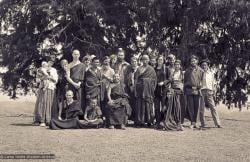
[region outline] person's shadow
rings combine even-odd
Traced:
[[[16,126],[22,126],[20,127],[27,126],[35,126],[33,127],[38,126],[40,125],[36,125],[31,123],[13,123],[9,125]]]

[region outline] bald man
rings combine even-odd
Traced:
[[[66,108],[64,110],[60,109],[59,112],[60,110],[59,114],[61,114],[62,111],[65,111],[66,115],[66,119],[77,118],[78,118],[78,116],[83,114],[80,104],[78,101],[73,99],[74,95],[74,94],[72,90],[68,90],[65,95],[66,99],[66,100],[63,104],[65,105],[62,107]],[[61,119],[61,116],[57,117],[60,119]]]
[[[74,95],[73,91],[72,90],[68,90],[65,95],[66,99],[63,103],[64,104],[63,109],[61,108],[60,107],[58,119],[54,118],[52,118],[52,119],[49,126],[52,129],[65,129],[76,128],[78,125],[78,121],[79,115],[81,115],[83,114],[79,103],[78,101],[73,99]],[[60,117],[61,111],[64,111],[66,115],[65,120],[62,120],[61,115]]]

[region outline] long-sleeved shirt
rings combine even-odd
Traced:
[[[108,67],[104,68],[106,67],[102,67],[101,71],[103,76],[110,81],[112,81],[114,76],[115,72],[109,65]]]
[[[198,90],[202,88],[202,86],[204,83],[204,71],[198,66],[194,67],[191,67],[187,69],[184,75],[184,89],[185,93],[189,95],[190,94],[198,94]]]

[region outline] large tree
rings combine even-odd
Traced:
[[[250,10],[250,3],[246,0],[138,0],[28,0],[2,0],[0,7],[0,15],[2,32],[1,37],[1,50],[4,60],[3,64],[9,68],[6,79],[15,76],[12,80],[11,84],[15,84],[21,78],[26,82],[32,81],[32,77],[29,72],[31,65],[36,66],[38,61],[43,57],[49,54],[63,55],[63,57],[70,59],[69,55],[72,50],[76,48],[80,50],[82,56],[88,53],[100,56],[109,55],[116,52],[117,47],[121,47],[125,49],[128,58],[132,55],[151,49],[153,52],[167,54],[170,52],[176,54],[183,62],[185,67],[188,58],[192,54],[196,54],[202,58],[209,58],[213,65],[220,66],[222,73],[218,75],[221,82],[221,88],[226,87],[228,92],[232,87],[232,83],[239,78],[243,78],[244,84],[249,78],[249,74],[241,75],[238,74],[237,68],[245,69],[249,64],[250,56],[249,52],[250,48],[250,36],[249,32]],[[139,46],[137,38],[144,36],[146,43],[144,47]],[[63,47],[59,50],[55,47]]]

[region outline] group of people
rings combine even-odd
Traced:
[[[116,55],[106,56],[101,59],[94,56],[87,55],[80,61],[80,51],[75,49],[72,53],[72,62],[68,63],[64,58],[60,62],[60,69],[53,68],[53,58],[42,62],[41,66],[37,71],[37,81],[39,85],[36,104],[34,114],[34,123],[43,127],[47,126],[53,129],[101,128],[99,127],[106,127],[112,129],[116,128],[125,129],[128,121],[133,121],[135,127],[149,127],[154,126],[155,129],[184,131],[183,124],[185,118],[189,120],[191,129],[198,128],[205,128],[205,121],[204,112],[206,107],[210,110],[216,127],[221,128],[221,126],[214,102],[213,95],[215,84],[213,72],[209,69],[209,59],[201,60],[199,65],[198,57],[193,54],[190,58],[190,66],[183,72],[181,61],[175,58],[174,54],[169,54],[165,59],[165,55],[159,55],[154,57],[144,54],[139,57],[134,56],[130,58],[130,63],[125,61],[125,51],[120,47]],[[197,124],[200,120],[200,125]]]

